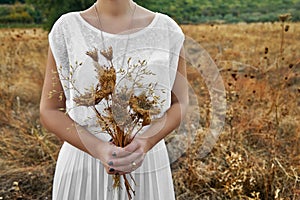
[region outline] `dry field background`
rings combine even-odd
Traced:
[[[198,151],[209,123],[210,103],[208,93],[199,73],[189,66],[188,75],[190,83],[199,96],[201,129],[196,132],[194,141],[186,140],[188,146],[185,154],[172,165],[177,200],[198,199],[300,199],[300,51],[300,23],[293,23],[285,24],[283,28],[289,30],[282,30],[281,23],[264,23],[258,24],[212,25],[208,24],[195,26],[189,25],[181,26],[185,34],[201,44],[210,54],[215,61],[223,78],[226,89],[227,109],[226,125],[217,143],[211,153],[203,158],[199,158]],[[39,101],[45,67],[48,45],[46,32],[40,29],[0,29],[0,36],[0,170],[0,199],[51,199],[51,187],[56,158],[61,142],[53,135],[42,128],[39,121]],[[284,36],[284,42],[282,38],[282,32]]]

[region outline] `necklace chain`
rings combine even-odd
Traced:
[[[103,29],[102,25],[96,4],[94,4],[94,8],[97,16],[100,27],[102,43],[105,50],[106,48],[104,38],[103,32],[102,29]],[[137,5],[134,1],[134,9],[131,15],[131,19],[130,23],[128,27],[129,31],[131,28],[133,19]],[[127,34],[127,39],[125,49],[125,54],[123,58],[122,64],[124,64],[124,60],[126,56],[126,53],[128,45],[129,38],[129,34]]]

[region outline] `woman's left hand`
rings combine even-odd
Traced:
[[[125,174],[130,173],[140,167],[142,164],[146,154],[149,151],[150,147],[146,138],[136,136],[132,141],[132,142],[125,147],[123,148],[119,148],[117,152],[114,152],[114,159],[108,162],[111,164],[111,168],[113,168],[115,172],[121,175]]]

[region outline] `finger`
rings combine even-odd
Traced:
[[[112,145],[109,146],[107,159],[106,160],[108,161],[116,158],[125,155],[123,148],[116,146],[112,144]]]
[[[106,170],[107,174],[112,175],[122,175],[127,173],[125,172],[115,170],[111,170],[111,168]]]
[[[129,156],[132,152],[136,151],[139,147],[139,144],[135,142],[131,142],[133,143],[128,144],[126,147],[122,148],[119,147],[117,151],[115,153],[116,156],[114,156],[118,158],[125,157]]]
[[[103,158],[101,159],[102,163],[104,161],[112,160],[111,159],[116,156],[116,152],[120,151],[123,149],[119,147],[118,147],[113,144],[109,142],[107,143],[103,146],[102,152],[103,150]]]
[[[129,161],[127,165],[119,166],[117,168],[118,171],[123,171],[121,172],[129,173],[135,170],[141,166],[143,161],[145,157],[145,155],[139,157],[135,160],[131,160],[131,161],[130,163]]]
[[[119,171],[114,168],[110,167],[105,167],[105,169],[107,173],[107,174],[112,175],[122,175],[127,173],[120,171]]]
[[[120,167],[128,165],[130,165],[132,161],[137,160],[144,156],[144,152],[143,154],[142,150],[138,149],[138,151],[134,152],[129,155],[125,157],[112,159],[112,160],[108,162],[108,165],[116,167]]]
[[[107,173],[112,175],[113,174],[115,173],[115,169],[114,168],[106,167],[105,168],[105,169]]]
[[[141,157],[136,160],[130,163],[129,165],[118,167],[118,171],[119,170],[126,173],[130,173],[135,170],[141,166],[144,159],[144,157]],[[134,162],[134,166],[133,164]]]
[[[134,140],[126,146],[124,147],[124,151],[133,152],[137,149],[138,149],[140,145],[138,144],[140,143],[138,143]]]

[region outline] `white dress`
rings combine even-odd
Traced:
[[[83,126],[88,126],[88,130],[99,138],[105,140],[109,140],[109,136],[103,132],[100,132],[95,121],[95,114],[91,109],[81,106],[77,107],[73,99],[77,92],[70,87],[70,83],[61,77],[67,77],[72,73],[75,80],[77,89],[84,91],[86,87],[95,84],[96,80],[91,58],[85,52],[94,48],[103,49],[103,45],[101,39],[101,32],[82,18],[79,12],[72,12],[62,16],[57,20],[49,34],[49,43],[57,65],[61,67],[59,73],[66,98],[66,106],[69,110],[68,114],[74,121]],[[162,106],[161,113],[163,113],[169,108],[171,98],[170,91],[173,85],[178,64],[179,53],[184,41],[184,34],[176,22],[166,15],[161,13],[155,13],[155,17],[147,27],[128,34],[111,34],[103,31],[105,47],[112,46],[114,59],[113,62],[116,69],[122,65],[125,50],[126,51],[125,60],[131,57],[132,64],[140,60],[146,60],[149,69],[155,74],[150,78],[146,76],[143,80],[146,83],[156,82],[160,88],[164,88],[165,92],[158,92],[158,95],[165,100]],[[66,142],[64,142],[59,154],[56,166],[53,185],[53,199],[62,200],[123,200],[128,199],[125,188],[118,191],[112,189],[112,176],[107,174],[100,161],[96,159]],[[148,152],[141,167],[132,173],[137,185],[131,183],[137,195],[133,196],[133,200],[175,200],[173,184],[168,155],[164,140],[162,140]],[[76,69],[76,71],[72,71],[78,62],[83,64]],[[100,56],[100,62],[105,62],[105,58]]]

